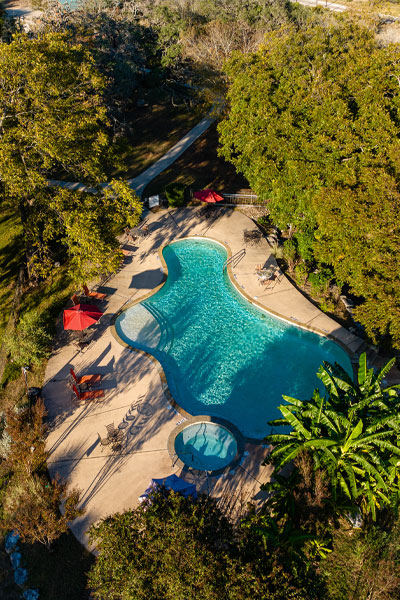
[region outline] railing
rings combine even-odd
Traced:
[[[230,257],[224,262],[222,270],[224,272],[226,268],[227,268],[229,264],[233,264],[233,268],[234,267],[242,260],[246,253],[246,249],[244,248],[243,248]]]
[[[265,204],[265,201],[257,198],[259,197],[255,194],[236,194],[222,193],[224,200],[223,204],[242,205],[261,205]]]

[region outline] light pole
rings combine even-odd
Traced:
[[[21,368],[24,379],[26,387],[27,393],[29,393],[28,387],[27,376],[27,372],[29,371],[29,367],[28,366],[25,366],[21,367]]]

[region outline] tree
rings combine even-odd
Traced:
[[[373,527],[367,530],[353,529],[344,523],[333,533],[333,551],[320,566],[326,581],[330,600],[392,600],[400,596],[400,579],[399,575],[400,557],[400,537],[399,522],[398,517],[393,524],[388,528]]]
[[[151,503],[133,510],[104,519],[100,524],[92,526],[89,533],[91,542],[95,542],[99,553],[97,561],[90,574],[90,584],[97,598],[115,599],[126,596],[138,598],[165,598],[184,599],[201,594],[204,598],[226,598],[231,597],[224,591],[229,563],[225,557],[233,541],[232,528],[228,522],[219,512],[212,499],[202,498],[197,503],[178,495],[161,492],[152,497]]]
[[[110,145],[106,108],[101,97],[106,82],[94,66],[93,58],[82,46],[69,44],[65,34],[46,33],[33,40],[22,34],[15,35],[10,44],[0,44],[0,175],[6,199],[16,207],[23,223],[30,277],[45,276],[50,272],[58,253],[63,257],[66,250],[72,258],[71,271],[77,281],[117,267],[118,257],[115,251],[118,245],[114,232],[126,222],[131,225],[136,223],[140,215],[140,206],[132,191],[123,182],[114,182],[111,187],[104,190],[98,186],[105,178],[104,168],[116,160]],[[98,190],[95,196],[48,187],[47,180],[61,172]],[[77,259],[84,253],[84,261]]]
[[[43,543],[48,549],[52,542],[68,529],[69,523],[84,512],[78,508],[80,493],[77,489],[68,490],[68,484],[57,476],[50,480],[46,471],[47,453],[45,449],[45,435],[47,429],[43,422],[46,413],[42,401],[37,401],[34,406],[23,410],[9,410],[6,415],[6,431],[11,440],[3,465],[8,471],[8,478],[6,487],[2,494],[0,512],[2,516],[0,523],[0,531],[6,532],[13,529],[17,530],[23,541]],[[63,504],[63,513],[60,512],[60,504]]]
[[[398,506],[399,501],[400,425],[398,386],[382,387],[382,380],[393,365],[394,360],[389,361],[376,375],[372,369],[367,369],[365,352],[360,358],[357,384],[353,383],[349,375],[338,365],[333,366],[325,362],[317,374],[327,390],[324,397],[316,390],[309,402],[283,396],[287,403],[279,407],[283,417],[269,423],[274,426],[290,426],[293,430],[288,434],[272,434],[265,439],[274,446],[269,457],[277,474],[303,451],[310,452],[315,468],[325,470],[330,480],[330,487],[337,509],[345,510],[358,505],[365,516],[369,514],[375,519],[377,510],[391,505]]]
[[[91,542],[95,542],[98,553],[96,563],[89,574],[89,583],[96,598],[111,600],[123,597],[150,600],[168,599],[175,600],[200,597],[210,600],[240,600],[246,598],[267,598],[271,600],[312,600],[321,597],[314,593],[316,586],[311,573],[308,579],[303,570],[301,574],[285,569],[273,553],[267,552],[259,535],[255,539],[249,528],[242,530],[232,525],[220,511],[214,499],[203,496],[196,501],[162,490],[152,496],[151,503],[146,503],[133,510],[111,516],[92,526],[89,533]]]
[[[43,320],[43,316],[37,311],[31,311],[24,314],[19,321],[16,331],[5,334],[4,339],[5,347],[10,354],[13,361],[19,367],[26,365],[39,364],[43,358],[47,358],[50,354],[50,350],[52,337],[46,330]]]
[[[3,517],[0,527],[5,532],[14,529],[18,531],[22,541],[30,543],[38,542],[44,545],[49,549],[53,541],[67,531],[69,523],[84,512],[78,508],[80,493],[77,489],[67,490],[67,483],[55,478],[51,481],[44,475],[31,474],[23,477],[15,475],[8,484],[3,503]],[[59,508],[61,503],[65,504],[63,515]]]
[[[397,139],[400,132],[399,46],[379,47],[372,31],[345,20],[330,25],[313,22],[304,28],[296,28],[293,24],[271,33],[257,53],[233,56],[226,68],[230,80],[229,111],[219,127],[222,156],[234,164],[246,177],[259,196],[267,200],[272,220],[282,229],[314,235],[314,243],[309,248],[320,263],[333,266],[338,283],[348,283],[351,289],[364,303],[354,313],[375,340],[379,335],[390,334],[395,346],[400,348],[400,274],[398,262],[394,260],[399,244],[400,220],[398,211],[400,170],[398,158]]]

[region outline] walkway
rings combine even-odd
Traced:
[[[166,153],[163,156],[135,178],[128,179],[127,182],[131,189],[135,190],[136,194],[140,197],[148,184],[163,171],[166,169],[186,151],[210,126],[215,120],[211,111],[209,116],[205,117],[182,138]],[[78,182],[67,182],[56,180],[49,180],[50,185],[72,190],[77,191],[92,191],[83,184]],[[105,186],[108,184],[102,184]]]
[[[124,246],[133,253],[126,259],[123,267],[101,290],[108,294],[105,313],[95,331],[95,339],[84,352],[78,353],[71,342],[71,332],[63,331],[60,323],[53,352],[47,367],[43,392],[50,425],[47,447],[50,453],[48,467],[52,477],[56,472],[70,480],[71,486],[82,489],[82,505],[87,512],[72,525],[72,530],[81,542],[87,544],[86,532],[90,525],[109,514],[136,506],[151,477],[164,477],[174,472],[188,480],[195,480],[198,490],[211,493],[225,506],[237,508],[249,501],[257,503],[264,499],[259,486],[269,478],[270,467],[260,465],[268,450],[261,445],[247,444],[241,464],[234,470],[218,478],[184,472],[174,466],[167,450],[168,435],[183,418],[170,405],[165,396],[157,363],[144,354],[127,349],[115,340],[109,328],[113,315],[126,303],[143,297],[163,281],[163,274],[158,252],[161,247],[173,240],[190,235],[207,236],[228,243],[233,253],[243,247],[243,231],[253,225],[239,210],[224,208],[217,219],[205,219],[199,207],[161,211],[148,217],[151,234],[139,242],[141,246]],[[248,246],[245,257],[234,270],[234,276],[242,291],[263,305],[293,320],[327,332],[356,350],[362,342],[313,306],[285,278],[270,291],[259,287],[253,268],[258,263],[275,263],[270,248],[264,238],[258,246]],[[70,365],[78,372],[102,373],[106,395],[103,401],[90,404],[72,403],[68,380]],[[98,432],[104,438],[106,425],[113,422],[126,433],[126,442],[120,454],[111,455],[107,447],[102,453],[98,439]]]

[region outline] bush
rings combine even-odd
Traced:
[[[310,273],[308,278],[311,285],[311,290],[313,294],[318,295],[327,293],[330,282],[333,277],[333,271],[329,268],[320,268],[316,272]]]
[[[21,375],[21,366],[13,362],[7,362],[3,374],[0,384],[0,387],[4,387],[10,382],[17,380]]]
[[[4,339],[5,346],[15,364],[20,367],[24,365],[37,364],[44,358],[49,356],[49,351],[52,339],[45,326],[43,316],[37,311],[30,311],[21,318],[15,331],[5,336]]]
[[[314,233],[304,232],[306,233],[299,233],[294,236],[296,240],[297,246],[297,252],[300,257],[305,261],[312,261],[314,257],[313,253]]]
[[[300,286],[304,285],[307,280],[308,274],[309,276],[307,265],[303,262],[302,262],[296,266],[295,271],[295,277],[297,282]]]
[[[182,206],[185,201],[185,192],[186,186],[183,184],[178,182],[174,182],[169,184],[165,188],[165,194],[168,201],[169,205],[173,207],[178,206]]]
[[[293,239],[289,239],[283,243],[283,255],[288,264],[290,271],[293,271],[294,266],[297,255],[297,245],[295,240]]]

